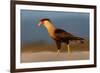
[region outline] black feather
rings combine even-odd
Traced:
[[[77,37],[68,32],[64,31],[66,30],[60,29],[56,29],[54,33],[55,37],[56,40],[64,42],[71,40],[83,40],[83,38]]]

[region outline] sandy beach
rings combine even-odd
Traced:
[[[63,61],[76,60],[84,60],[89,59],[89,52],[87,51],[80,51],[72,52],[69,54],[66,52],[62,52],[58,54],[55,52],[46,51],[44,52],[23,52],[21,55],[21,62],[25,63],[30,62],[41,62],[54,61]]]
[[[39,62],[55,61],[65,61],[80,60],[85,60],[89,59],[89,44],[88,43],[90,42],[86,41],[82,44],[80,43],[70,43],[70,54],[68,54],[68,50],[66,45],[64,44],[62,44],[62,49],[61,47],[60,52],[61,53],[57,54],[57,48],[55,44],[51,44],[40,42],[34,43],[30,43],[22,45],[21,50],[21,61],[22,63]]]

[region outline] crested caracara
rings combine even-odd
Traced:
[[[57,28],[54,26],[50,19],[44,18],[45,19],[41,19],[38,25],[41,26],[39,25],[43,25],[47,30],[49,35],[55,42],[57,46],[57,50],[58,49],[57,53],[59,53],[61,48],[61,43],[65,43],[67,45],[68,53],[70,53],[70,51],[69,42],[75,40],[80,40],[82,43],[84,39],[79,37],[77,37],[68,32],[65,31],[65,30]]]

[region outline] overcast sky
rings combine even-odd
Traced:
[[[49,18],[56,27],[59,28],[66,30],[66,31],[71,33],[77,36],[84,37],[89,37],[89,13],[80,13],[76,12],[78,13],[74,12],[61,12],[49,11],[45,11],[29,10],[21,10],[21,42],[23,43],[34,42],[38,41],[43,40],[50,43],[51,42],[52,42],[51,38],[49,37],[46,29],[42,26],[38,27],[37,24],[38,24],[40,19],[45,18]]]

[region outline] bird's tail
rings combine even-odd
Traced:
[[[80,43],[84,43],[84,38],[78,37],[74,37],[73,40],[80,40]]]
[[[78,37],[74,37],[71,39],[76,40],[84,40],[84,38]]]

